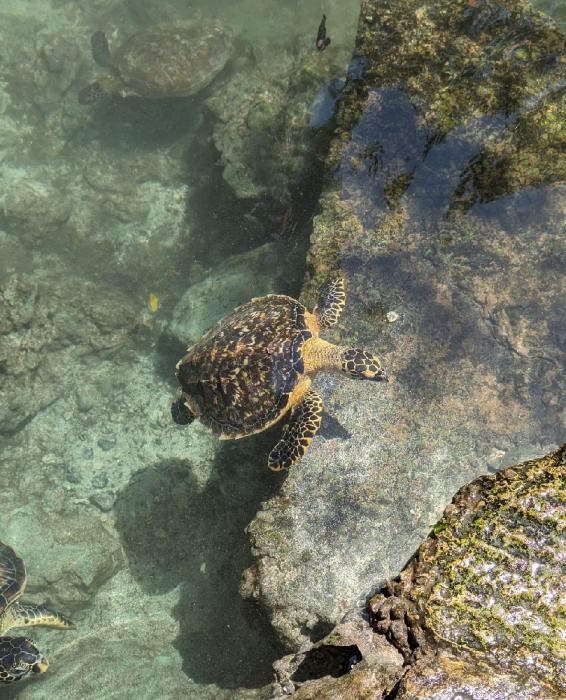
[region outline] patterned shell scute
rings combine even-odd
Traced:
[[[232,35],[228,30],[217,24],[205,24],[197,22],[182,24],[164,24],[137,33],[131,37],[122,45],[114,59],[114,66],[126,90],[143,97],[154,98],[181,97],[195,94],[208,85],[225,66],[232,53]]]
[[[0,541],[0,614],[4,611],[6,607],[18,599],[25,586],[26,580],[25,566],[23,562],[16,554],[13,549]]]
[[[217,433],[230,437],[251,434],[260,430],[281,416],[288,404],[289,396],[303,371],[302,346],[312,335],[305,325],[305,307],[294,299],[283,295],[270,295],[255,299],[236,309],[207,333],[188,353],[179,365],[178,376],[183,390],[200,419]]]

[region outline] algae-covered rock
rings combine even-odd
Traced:
[[[336,133],[327,163],[327,181],[312,233],[305,301],[312,302],[315,286],[339,269],[345,274],[349,305],[334,334],[337,342],[362,346],[380,353],[392,380],[379,396],[362,384],[347,384],[326,375],[315,381],[335,422],[326,421],[308,456],[289,474],[278,497],[267,502],[249,528],[257,564],[247,574],[244,592],[263,602],[281,636],[294,648],[318,637],[350,607],[401,568],[455,490],[484,471],[500,469],[560,444],[564,433],[564,324],[563,159],[557,158],[561,129],[554,117],[564,112],[562,37],[552,22],[519,2],[363,2],[354,63],[338,114]]]
[[[373,626],[397,646],[408,660],[427,652],[428,648],[447,647],[453,654],[482,659],[508,676],[532,678],[548,688],[548,695],[562,696],[566,691],[566,645],[562,604],[566,593],[566,539],[564,525],[566,502],[566,446],[544,458],[506,469],[493,476],[481,477],[459,491],[441,519],[400,577],[370,601]]]
[[[258,199],[269,197],[280,204],[289,205],[293,190],[308,171],[317,165],[317,158],[328,141],[328,131],[324,128],[330,124],[345,78],[345,67],[350,57],[351,45],[341,36],[345,28],[337,28],[332,47],[323,57],[313,50],[311,42],[305,38],[298,47],[289,47],[287,36],[255,46],[253,50],[255,59],[242,66],[226,86],[208,99],[205,104],[216,120],[213,132],[214,145],[222,156],[223,177],[239,198]]]
[[[515,698],[557,700],[565,695],[566,644],[564,637],[563,599],[566,592],[566,541],[563,516],[566,505],[566,446],[545,457],[514,466],[492,476],[481,476],[460,490],[402,573],[369,601],[370,622],[359,616],[349,616],[320,642],[276,663],[275,695],[297,689],[296,698],[345,699],[352,697],[439,700],[458,698],[511,700]],[[401,670],[391,651],[399,651],[406,662]],[[331,662],[338,658],[344,661],[341,666]]]

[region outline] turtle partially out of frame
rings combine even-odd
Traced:
[[[133,34],[112,54],[105,34],[99,30],[91,36],[92,55],[97,64],[106,69],[107,73],[79,92],[79,102],[84,105],[93,104],[112,95],[122,97],[136,96],[153,99],[191,96],[201,91],[222,71],[232,54],[233,47],[232,32],[217,23],[208,23],[194,21],[174,24],[163,24],[148,28]]]
[[[268,467],[275,471],[286,469],[303,457],[320,426],[322,410],[322,398],[311,386],[311,376],[321,369],[335,369],[355,378],[377,381],[388,379],[378,357],[363,350],[337,346],[320,338],[319,333],[337,322],[345,303],[344,279],[340,276],[323,286],[319,294],[318,304],[312,313],[298,301],[286,295],[272,295],[256,298],[237,308],[204,335],[177,364],[177,376],[181,386],[180,396],[172,405],[173,420],[179,424],[187,424],[197,418],[223,439],[235,439],[263,431],[290,413],[290,420],[269,456]]]
[[[63,629],[74,629],[74,624],[63,615],[44,606],[18,602],[26,586],[26,569],[23,561],[9,545],[0,542],[0,683],[9,683],[23,679],[31,675],[44,672],[48,667],[48,661],[30,638],[1,636],[14,627],[45,626]]]

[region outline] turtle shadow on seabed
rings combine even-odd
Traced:
[[[134,475],[129,484],[120,494],[115,504],[116,526],[127,554],[131,572],[144,590],[151,594],[162,594],[178,587],[180,599],[171,613],[180,623],[180,633],[174,644],[183,658],[183,670],[195,682],[227,688],[256,687],[269,683],[272,678],[271,663],[281,655],[282,649],[262,611],[257,606],[241,599],[239,589],[242,573],[251,562],[248,538],[244,530],[263,500],[271,497],[280,485],[281,478],[266,469],[266,458],[273,436],[269,435],[235,443],[222,443],[216,455],[209,479],[204,485],[197,480],[190,460],[159,463]]]
[[[202,95],[184,98],[144,99],[139,97],[110,98],[91,108],[90,122],[82,138],[95,138],[105,147],[119,150],[144,149],[153,150],[159,146],[168,146],[197,129],[202,120],[201,104]]]

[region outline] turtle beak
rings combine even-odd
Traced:
[[[40,659],[35,664],[33,669],[34,673],[43,673],[48,670],[49,664],[49,663],[46,657],[42,655]]]

